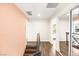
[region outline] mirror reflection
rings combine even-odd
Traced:
[[[78,56],[79,55],[78,51],[79,53],[79,6],[78,6],[72,10],[72,55],[74,56]]]

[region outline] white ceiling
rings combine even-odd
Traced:
[[[27,14],[26,12],[28,11],[32,11],[32,16],[28,16],[31,18],[45,18],[45,19],[50,17],[52,15],[56,8],[47,8],[47,4],[49,3],[19,3],[17,4],[21,9],[22,10]]]
[[[68,3],[59,3],[57,7],[55,8],[47,8],[47,4],[49,3],[18,3],[16,4],[25,14],[26,15],[30,18],[34,18],[35,19],[36,18],[41,19],[39,18],[45,19],[49,19],[52,15],[52,18],[55,14],[56,16],[58,12],[60,15],[60,11],[61,13],[64,8],[65,10],[69,8],[66,8],[70,5],[69,9],[71,6],[72,5],[74,4]],[[32,12],[32,16],[29,16],[27,13],[27,11],[31,11]],[[64,10],[63,12],[65,12]]]

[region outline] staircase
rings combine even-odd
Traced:
[[[40,50],[39,52],[40,44],[40,35],[41,34],[37,33],[37,40],[34,45],[34,42],[28,43],[27,44],[25,51],[24,56],[31,56],[32,55],[36,56],[36,55],[40,56],[41,54]]]
[[[25,50],[24,56],[29,56],[36,52],[36,50],[37,52],[36,47],[31,46],[33,47],[29,46],[27,46]]]

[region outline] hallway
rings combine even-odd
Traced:
[[[0,55],[3,56],[79,56],[79,25],[79,3],[13,3],[15,4],[11,3],[5,3],[3,4],[4,3],[0,4]]]

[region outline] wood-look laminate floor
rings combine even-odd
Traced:
[[[67,47],[69,47],[68,42],[64,41],[60,41],[60,46],[59,44],[60,48],[60,51],[63,56],[68,56],[69,49],[68,51],[69,48]]]
[[[53,53],[53,45],[52,45],[48,42],[41,42],[40,45],[41,56],[60,56],[62,55],[58,55],[60,54],[56,51],[56,55]],[[63,56],[68,56],[68,45],[66,45],[66,42],[62,41],[60,41],[60,51]],[[35,42],[27,42],[27,45],[32,45],[30,46],[34,45],[33,46],[37,43]],[[35,49],[25,49],[28,50],[25,54],[24,52],[24,56],[28,56],[28,53],[27,52]],[[29,56],[32,55],[30,51],[29,54],[30,52]]]
[[[72,48],[72,56],[79,56],[79,48],[73,47]]]
[[[41,42],[40,46],[41,56],[61,56],[60,53],[58,51],[56,51],[56,55],[54,55],[54,53],[53,53],[53,45],[50,44],[49,42]],[[67,46],[65,41],[60,41],[60,51],[63,56],[68,56],[68,45]],[[74,51],[72,52],[72,56],[79,56],[79,48],[75,48],[74,46],[73,48],[72,51]],[[34,46],[36,44],[36,42],[27,42],[27,45],[33,45]],[[24,53],[24,56],[28,56],[27,53]],[[28,51],[31,51],[32,49],[29,49]],[[35,50],[33,49],[33,50]],[[27,50],[27,49],[26,49]],[[30,56],[30,55],[29,56]]]
[[[53,56],[53,52],[51,48],[52,48],[52,45],[48,42],[42,42],[40,43],[40,47],[41,55],[44,56]],[[35,42],[28,42],[27,45],[35,45]],[[25,53],[25,56],[27,56],[27,53]]]

